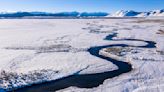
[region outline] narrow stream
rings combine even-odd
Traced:
[[[131,47],[148,48],[155,48],[155,44],[157,43],[151,41],[147,41],[135,39],[129,39],[113,40],[112,38],[118,35],[114,33],[106,37],[105,40],[122,41],[128,40],[131,41],[142,41],[147,43],[147,45],[145,46],[131,46],[124,44],[114,44],[110,45],[102,46],[91,47],[88,51],[91,55],[95,56],[108,61],[109,62],[111,62],[117,66],[118,68],[117,70],[111,71],[100,73],[91,74],[75,75],[70,76],[56,80],[49,82],[38,84],[36,84],[22,88],[16,90],[13,92],[50,92],[59,90],[73,86],[81,88],[90,88],[97,87],[104,82],[104,80],[118,76],[124,73],[126,73],[132,70],[132,65],[128,63],[121,61],[116,60],[109,57],[104,57],[106,56],[99,55],[99,51],[104,48],[111,47],[119,46],[122,47]]]

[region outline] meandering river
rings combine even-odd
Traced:
[[[22,88],[16,90],[13,92],[44,92],[55,91],[59,90],[73,86],[81,88],[90,88],[97,87],[104,82],[104,80],[118,76],[124,73],[130,72],[132,69],[132,65],[129,63],[122,61],[121,61],[104,56],[99,54],[99,51],[105,48],[118,46],[123,47],[131,47],[148,48],[155,48],[155,44],[157,43],[151,41],[147,41],[136,39],[125,39],[115,40],[112,38],[118,35],[116,33],[112,33],[114,34],[108,35],[105,39],[105,40],[120,41],[127,41],[125,40],[132,41],[140,41],[145,42],[148,44],[144,46],[132,46],[125,44],[115,44],[102,46],[98,46],[92,47],[87,50],[90,54],[96,57],[98,57],[107,61],[107,62],[111,62],[117,66],[119,68],[116,70],[106,72],[91,74],[73,75],[63,78],[49,82],[38,84],[36,84]]]

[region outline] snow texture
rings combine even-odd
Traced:
[[[59,79],[70,75],[77,74],[90,74],[103,72],[108,71],[116,70],[117,66],[107,61],[91,55],[87,51],[88,48],[95,46],[100,46],[112,44],[124,44],[138,46],[144,46],[147,44],[142,41],[107,41],[103,39],[110,34],[117,33],[117,36],[112,39],[139,39],[148,41],[152,41],[156,42],[156,48],[141,48],[133,47],[121,57],[126,62],[132,63],[133,69],[131,72],[121,75],[117,77],[105,80],[103,84],[96,88],[87,89],[83,89],[72,87],[65,89],[59,91],[73,92],[71,91],[80,92],[109,92],[109,90],[112,92],[164,92],[164,66],[164,39],[164,34],[159,32],[159,30],[164,30],[164,22],[163,18],[158,21],[159,19],[152,18],[147,19],[86,19],[52,19],[54,20],[46,19],[42,20],[36,19],[19,19],[9,20],[11,19],[0,20],[0,59],[1,57],[0,66],[0,88],[6,90],[10,90],[21,87],[37,83]],[[135,51],[136,53],[132,53]]]

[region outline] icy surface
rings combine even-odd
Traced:
[[[110,34],[117,33],[117,36],[112,39],[139,39],[148,41],[152,41],[156,42],[157,48],[131,48],[138,53],[132,53],[129,51],[122,57],[125,62],[131,63],[134,69],[130,72],[111,79],[107,79],[103,84],[96,88],[88,89],[83,89],[72,87],[65,89],[60,91],[73,92],[71,91],[80,92],[78,91],[87,92],[109,92],[109,90],[112,92],[143,92],[147,91],[158,92],[162,92],[164,89],[163,87],[164,83],[164,74],[163,70],[164,62],[164,34],[158,33],[160,29],[164,31],[164,21],[162,17],[162,22],[155,19],[151,20],[143,19],[90,19],[87,20],[83,19],[74,20],[76,19],[55,19],[51,20],[49,19],[41,20],[33,19],[27,20],[29,19],[0,20],[0,59],[1,57],[0,66],[0,88],[5,89],[11,89],[18,88],[22,86],[30,85],[34,83],[38,83],[46,81],[49,81],[65,77],[70,75],[77,74],[89,74],[115,70],[118,68],[114,65],[112,63],[94,56],[90,55],[87,49],[93,46],[100,46],[112,44],[124,44],[136,46],[144,46],[147,44],[142,41],[107,41],[103,39]]]
[[[0,20],[0,59],[1,57],[0,66],[0,86],[5,89],[11,89],[35,83],[40,83],[40,82],[53,80],[71,75],[76,74],[89,74],[115,70],[117,67],[110,62],[106,62],[106,61],[91,55],[86,50],[92,46],[94,46],[103,44],[107,44],[109,42],[103,41],[104,34],[99,35],[87,32],[90,30],[83,30],[84,27],[88,27],[87,23],[92,21],[90,20],[51,20],[27,20],[25,19],[21,20],[17,20]]]
[[[101,23],[101,24],[112,25],[109,29],[113,27],[118,30],[112,31],[118,33],[116,37],[113,38],[116,39],[139,39],[149,41],[153,41],[157,43],[155,48],[142,48],[132,47],[126,51],[122,57],[120,55],[120,58],[126,62],[131,63],[134,69],[130,72],[111,79],[107,79],[103,84],[96,88],[88,89],[83,88],[83,89],[72,87],[59,91],[60,92],[75,92],[73,91],[82,92],[163,92],[164,90],[164,71],[163,73],[164,67],[164,53],[163,55],[164,48],[163,50],[164,44],[164,34],[160,32],[161,33],[157,32],[161,29],[163,30],[164,26],[164,22],[162,17],[162,22],[158,20],[158,21],[153,18],[151,21],[146,19],[132,20],[121,20],[117,21],[119,23],[115,23],[114,24],[112,20],[103,20],[106,21]],[[143,45],[144,47],[144,44],[140,44],[143,42],[141,41],[132,45]],[[124,43],[127,44],[126,40]],[[125,49],[127,48],[122,48]]]

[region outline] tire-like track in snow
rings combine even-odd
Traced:
[[[116,60],[109,57],[105,57],[105,56],[99,54],[99,52],[100,50],[105,48],[118,46],[123,47],[131,47],[148,48],[153,48],[157,47],[155,45],[156,43],[152,41],[147,41],[135,39],[129,39],[113,40],[112,38],[116,36],[117,34],[113,33],[115,34],[110,35],[105,38],[105,40],[120,41],[140,41],[145,42],[148,44],[144,46],[133,46],[125,44],[115,44],[103,46],[97,46],[89,48],[88,51],[91,55],[95,56],[113,63],[114,64],[119,68],[116,70],[101,73],[89,74],[78,75],[73,75],[63,78],[54,81],[38,84],[36,84],[26,87],[15,90],[14,92],[51,92],[59,90],[73,86],[81,88],[90,88],[97,87],[102,84],[103,84],[104,80],[118,76],[124,73],[130,72],[132,69],[132,65],[126,62]]]

